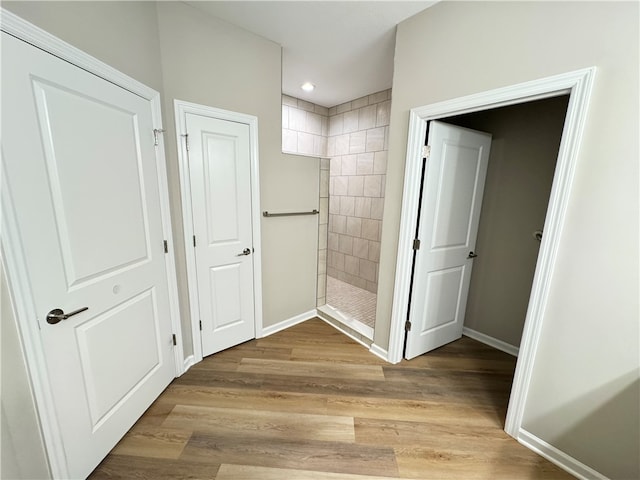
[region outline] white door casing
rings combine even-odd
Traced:
[[[418,234],[421,246],[416,252],[413,286],[409,318],[411,329],[407,334],[405,357],[410,359],[434,349],[461,337],[474,253],[492,135],[434,121],[429,123],[429,139],[430,153],[426,165]]]
[[[261,297],[261,269],[257,129],[257,117],[175,100],[176,128],[178,138],[187,270],[193,329],[194,364],[208,355],[261,335],[262,328]]]
[[[39,413],[53,477],[86,477],[173,378],[176,372],[172,339],[176,290],[169,265],[173,257],[163,252],[163,239],[171,240],[168,223],[166,180],[161,148],[154,147],[153,127],[158,128],[158,94],[63,43],[3,11],[3,27],[19,37],[23,32],[35,44],[45,48],[54,43],[56,56],[79,61],[83,70],[3,32],[2,177],[3,248]],[[84,306],[89,309],[53,325],[45,321],[48,312],[58,307],[68,313]],[[139,95],[115,85],[114,76],[119,79]],[[111,80],[107,81],[85,70],[97,70]]]
[[[411,247],[415,232],[415,220],[418,211],[422,147],[428,121],[562,95],[571,94],[565,121],[544,228],[545,233],[540,249],[511,392],[505,425],[505,432],[531,448],[531,443],[522,436],[525,432],[522,423],[534,361],[537,354],[544,316],[566,211],[571,192],[571,187],[587,116],[590,98],[596,75],[596,67],[590,67],[452,99],[411,109],[409,123],[398,249],[396,263],[391,322],[387,359],[394,364],[402,360],[405,334],[404,327],[408,309],[413,251]]]

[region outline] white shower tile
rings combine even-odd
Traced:
[[[390,96],[391,90],[388,89],[374,94],[369,95],[369,104],[374,104],[382,102],[390,99]]]
[[[368,175],[364,177],[364,185],[363,192],[365,197],[381,197],[381,175]]]
[[[341,167],[342,157],[340,156],[335,156],[330,159],[330,175],[333,176],[341,175]]]
[[[298,108],[309,112],[313,112],[316,106],[312,103],[301,99],[298,99]]]
[[[362,219],[362,237],[368,239],[368,240],[379,241],[379,226],[380,222],[378,220],[366,219]]]
[[[379,151],[374,153],[374,159],[373,174],[386,174],[387,168],[387,163],[388,151]]]
[[[352,101],[351,103],[352,105],[352,109],[358,109],[363,107],[369,105],[369,100],[368,96],[364,96]]]
[[[320,207],[319,222],[320,224],[324,224],[328,223],[329,205],[329,199],[327,198],[321,198],[319,204],[320,202]]]
[[[377,128],[366,130],[366,152],[373,152],[381,150],[384,150],[385,140],[385,127],[381,127]]]
[[[298,103],[297,99],[293,97],[286,95],[282,94],[282,104],[290,106],[297,107]]]
[[[365,107],[358,109],[359,115],[359,129],[362,130],[372,128],[376,126],[376,106],[374,105]]]
[[[367,137],[367,131],[361,131],[350,134],[349,145],[349,149],[348,153],[361,153],[365,152],[366,141]]]
[[[339,252],[349,255],[351,255],[353,250],[353,237],[352,237],[348,235],[340,235],[339,238]]]
[[[328,245],[328,224],[322,224],[320,225],[319,226],[319,231],[318,246],[319,250],[326,249]]]
[[[320,272],[320,266],[319,266],[318,270],[319,276],[318,274],[317,289],[317,297],[325,297],[326,293],[326,276],[324,273],[326,270],[326,264],[325,262],[325,267],[323,272]]]
[[[336,176],[334,182],[334,195],[348,195],[349,183],[349,178],[351,177],[345,176]]]
[[[354,216],[355,210],[355,197],[344,196],[340,198],[340,214],[347,216]]]
[[[352,110],[351,102],[347,102],[342,104],[341,104],[336,107],[336,112],[337,114],[344,113],[344,112]]]
[[[380,127],[383,126],[388,126],[390,122],[390,111],[391,101],[386,101],[377,105],[376,120],[376,126]]]
[[[362,219],[355,217],[347,217],[346,226],[346,234],[355,237],[360,237],[362,233]]]
[[[368,240],[360,238],[354,238],[353,249],[353,255],[365,259],[369,259],[369,246],[370,242]]]
[[[320,191],[320,197],[328,197],[329,195],[329,171],[327,170],[322,170],[321,168],[320,173],[320,183],[319,187]]]
[[[290,130],[282,130],[282,151],[289,153],[297,153],[297,132]]]
[[[320,157],[326,156],[326,138],[319,135],[313,135],[313,155]]]
[[[333,136],[340,135],[344,133],[344,115],[340,114],[341,115],[336,115],[329,118],[329,136]]]
[[[357,159],[357,155],[344,155],[342,158],[342,169],[341,171],[342,175],[356,175]]]
[[[329,109],[326,107],[321,106],[317,105],[314,105],[314,112],[325,117],[328,117],[329,113]]]
[[[371,219],[381,220],[383,217],[384,198],[371,198]]]
[[[336,137],[329,137],[327,140],[327,156],[332,158],[335,154],[336,146]]]
[[[298,132],[305,132],[306,112],[302,110],[293,107],[289,107],[289,128]]]
[[[355,211],[355,216],[362,218],[371,218],[371,212],[372,198],[362,197],[355,197],[355,203],[354,207]]]
[[[350,134],[345,134],[335,137],[336,141],[335,154],[338,155],[345,155],[351,153],[350,150]]]
[[[363,196],[364,177],[360,176],[348,176],[348,195],[353,196],[360,197],[358,196]]]
[[[316,135],[322,135],[322,119],[320,115],[310,112],[305,112],[305,132],[310,133]]]
[[[369,175],[373,173],[374,161],[374,153],[365,153],[357,155],[357,159],[356,174],[359,175]]]
[[[329,197],[329,210],[330,214],[340,214],[340,205],[341,201],[340,199],[344,197],[337,196],[333,196]]]
[[[282,109],[282,128],[284,129],[288,129],[289,127],[289,107],[283,104]]]
[[[314,136],[310,134],[302,132],[298,132],[298,145],[297,150],[299,154],[314,155]]]
[[[322,274],[326,273],[326,269],[327,251],[326,249],[322,249],[318,251],[318,274]]]
[[[359,127],[358,125],[359,119],[358,111],[356,110],[344,113],[344,133],[350,133],[358,131]]]

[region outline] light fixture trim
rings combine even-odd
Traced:
[[[315,89],[315,85],[313,83],[309,82],[305,82],[305,83],[301,85],[302,90],[303,90],[306,92],[310,92],[314,90]]]

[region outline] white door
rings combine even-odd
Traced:
[[[68,63],[3,33],[2,38],[2,162],[8,185],[22,251],[41,336],[48,371],[57,422],[70,478],[85,478],[172,380],[175,372],[168,298],[168,282],[165,267],[159,191],[150,102]],[[60,315],[47,322],[48,313],[56,309],[74,315],[60,321]]]
[[[446,124],[432,120],[429,125],[429,137],[430,155],[427,160],[420,212],[418,238],[421,244],[416,253],[409,319],[411,328],[407,333],[405,356],[408,360],[461,337],[475,247],[478,225],[492,135]]]
[[[196,269],[199,318],[201,322],[201,336],[203,357],[254,338],[255,334],[253,277],[253,255],[251,193],[250,146],[249,125],[195,114],[187,113],[185,122],[188,138],[188,152]]]

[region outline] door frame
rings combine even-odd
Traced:
[[[403,359],[404,325],[408,314],[413,252],[412,246],[418,209],[423,146],[427,129],[427,123],[432,120],[548,98],[566,94],[570,95],[544,228],[545,233],[539,252],[506,419],[505,430],[511,437],[519,438],[534,361],[536,356],[557,255],[586,119],[596,68],[592,67],[414,108],[410,112],[399,239],[394,288],[388,357],[389,362],[396,363]]]
[[[2,232],[1,244],[2,256],[8,279],[8,285],[17,319],[18,328],[48,459],[53,478],[67,478],[68,474],[61,434],[55,412],[50,378],[47,371],[39,324],[27,272],[25,259],[17,229],[14,206],[12,204],[5,172],[0,173],[1,213],[0,228]],[[32,45],[151,102],[153,127],[162,130],[160,93],[149,87],[4,9],[0,7],[0,30]],[[165,264],[168,286],[171,324],[176,336],[177,344],[174,349],[175,376],[182,374],[182,337],[179,316],[178,291],[171,224],[169,195],[164,146],[161,134],[155,151],[163,234],[170,247],[165,257]]]
[[[193,234],[193,221],[188,157],[185,139],[186,131],[186,114],[190,113],[220,120],[229,121],[249,125],[250,149],[252,236],[252,244],[254,251],[252,255],[253,268],[254,306],[255,338],[261,338],[263,329],[262,306],[261,241],[258,133],[258,120],[256,116],[230,111],[209,106],[174,99],[175,120],[182,207],[184,241],[186,260],[188,290],[190,309],[193,355],[185,359],[184,366],[185,371],[192,365],[199,362],[203,359],[201,336],[201,331],[199,326],[200,312],[198,298],[198,285],[196,271],[195,249],[188,247],[192,244]]]

